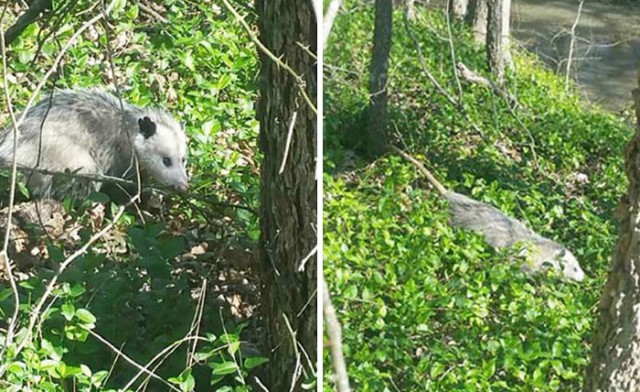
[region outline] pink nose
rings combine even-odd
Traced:
[[[186,182],[175,185],[175,187],[178,191],[182,193],[186,193],[188,189],[188,183]]]

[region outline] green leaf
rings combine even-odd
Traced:
[[[85,309],[80,309],[76,310],[75,315],[84,323],[92,324],[96,322],[97,320],[89,310]]]
[[[215,86],[217,90],[222,90],[231,84],[232,80],[232,76],[229,74],[223,74],[217,81]]]
[[[235,373],[237,372],[238,368],[235,362],[227,361],[219,363],[209,363],[209,366],[213,368],[212,375],[220,375],[225,375]]]
[[[127,0],[112,0],[112,1],[107,8],[107,9],[113,7],[111,11],[111,15],[114,15],[121,12],[125,7],[127,2]]]
[[[68,303],[61,305],[61,313],[65,318],[67,321],[71,321],[73,318],[75,314],[75,306],[72,304]]]
[[[127,10],[125,14],[127,18],[131,19],[135,19],[138,17],[139,13],[139,8],[138,4],[134,3],[127,9]]]
[[[13,290],[9,288],[8,289],[0,290],[0,301],[4,301],[5,300],[13,295]]]
[[[97,388],[101,387],[108,376],[109,372],[105,370],[106,371],[101,371],[94,373],[91,377],[91,384]]]
[[[269,361],[268,360],[268,359],[264,357],[250,357],[244,360],[244,367],[248,370],[250,370],[263,364]]]

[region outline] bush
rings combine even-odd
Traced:
[[[425,163],[448,188],[493,205],[526,223],[540,234],[560,242],[572,250],[589,277],[579,284],[560,280],[552,275],[527,276],[520,271],[521,259],[511,251],[493,251],[477,234],[451,229],[446,202],[400,157],[386,156],[370,164],[351,154],[366,123],[362,120],[368,104],[367,88],[373,8],[360,6],[352,1],[346,3],[347,12],[338,17],[326,52],[325,89],[325,167],[324,270],[342,326],[348,371],[354,390],[449,391],[558,391],[579,390],[590,353],[589,342],[597,303],[615,241],[614,208],[627,183],[623,171],[623,148],[631,133],[621,120],[595,107],[585,107],[573,93],[565,93],[563,83],[528,54],[514,51],[515,71],[508,75],[508,88],[517,96],[520,106],[510,110],[505,100],[478,86],[462,83],[462,106],[479,133],[464,115],[435,89],[420,66],[415,46],[406,34],[399,11],[394,16],[394,33],[390,69],[390,136]],[[456,86],[445,21],[441,13],[421,8],[411,28],[419,39],[428,70],[455,97]],[[478,73],[488,76],[484,51],[473,44],[470,32],[461,23],[452,26],[457,58]],[[328,371],[323,385],[330,390],[334,387]],[[588,176],[587,184],[577,181],[579,173]],[[330,369],[330,358],[325,354],[325,369]]]

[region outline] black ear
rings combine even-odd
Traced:
[[[156,133],[156,125],[150,118],[146,116],[138,120],[140,131],[145,138],[146,139],[147,139],[152,136]]]

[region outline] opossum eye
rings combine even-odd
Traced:
[[[166,167],[170,167],[172,164],[172,162],[170,158],[168,157],[164,157],[163,159],[163,163]]]

